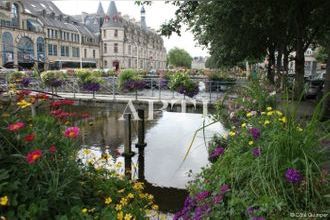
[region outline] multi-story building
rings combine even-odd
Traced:
[[[64,14],[49,0],[28,0],[20,1],[13,0],[9,1],[0,1],[0,25],[1,45],[2,53],[0,53],[0,65],[7,66],[17,66],[23,68],[30,68],[38,63],[40,68],[44,67],[52,69],[56,68],[75,67],[97,67],[99,60],[99,39],[88,28],[69,16]]]
[[[11,66],[25,68],[31,68],[37,64],[42,68],[50,69],[88,67],[115,68],[133,68],[150,70],[151,69],[164,69],[166,62],[166,51],[164,47],[162,38],[153,30],[146,26],[145,15],[144,9],[141,10],[141,22],[136,22],[127,16],[122,16],[118,12],[114,1],[111,1],[107,13],[105,13],[100,2],[97,14],[88,14],[84,13],[77,18],[63,13],[49,0],[26,0],[22,1],[16,0],[0,0],[0,39],[1,45],[0,62],[0,66]]]
[[[104,11],[101,3],[100,3],[96,14],[91,14],[83,13],[81,16],[81,22],[88,27],[95,35],[99,35],[101,40],[100,44],[101,58],[102,62],[101,67],[106,68],[113,68],[117,69],[122,68],[132,68],[149,70],[152,69],[165,69],[166,63],[166,51],[163,40],[153,29],[147,27],[144,6],[141,10],[141,21],[136,23],[135,19],[131,19],[126,15],[122,15],[117,10],[115,2],[111,1],[106,14]],[[79,19],[79,15],[74,18]]]

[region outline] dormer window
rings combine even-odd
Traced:
[[[19,22],[19,8],[18,4],[14,3],[13,3],[11,7],[11,11],[12,25],[16,27],[18,27],[20,23]]]

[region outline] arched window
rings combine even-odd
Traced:
[[[12,33],[6,32],[2,34],[2,45],[3,61],[3,65],[14,61],[14,51],[13,42],[13,38],[11,34]]]
[[[107,45],[108,44],[104,43],[104,53],[107,53]]]
[[[36,44],[37,42],[37,56],[38,62],[44,62],[45,60],[45,42],[43,38],[42,37],[38,37]]]
[[[19,8],[18,4],[14,3],[13,3],[11,7],[11,11],[12,25],[16,27],[19,27],[20,22],[19,21]]]
[[[19,41],[17,46],[18,52],[18,63],[33,63],[34,61],[34,48],[33,43],[31,39],[27,37],[22,37]]]
[[[118,44],[116,42],[114,45],[114,53],[118,53]]]

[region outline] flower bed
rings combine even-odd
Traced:
[[[241,106],[236,106],[235,117],[229,117],[229,113],[221,115],[230,119],[228,123],[229,130],[226,139],[226,146],[217,145],[216,141],[211,143],[210,157],[215,155],[216,159],[212,165],[204,169],[189,186],[190,195],[187,199],[182,210],[176,214],[175,219],[283,219],[288,218],[290,213],[325,213],[330,202],[324,198],[329,194],[328,171],[324,165],[328,159],[328,153],[324,152],[324,142],[330,138],[329,122],[320,123],[316,115],[312,120],[305,122],[298,122],[295,118],[269,106],[264,106],[270,99],[266,95],[255,103],[253,108],[251,103],[240,102]],[[255,101],[256,96],[250,98]]]
[[[0,218],[5,219],[138,219],[144,219],[147,210],[157,209],[153,202],[153,196],[143,192],[143,184],[138,182],[132,182],[108,168],[108,164],[114,164],[110,152],[105,152],[101,158],[92,158],[85,163],[77,156],[80,150],[78,140],[80,133],[79,125],[71,117],[85,117],[85,114],[80,115],[66,112],[62,106],[75,104],[70,100],[60,100],[49,102],[45,95],[19,92],[17,105],[6,105],[0,102]],[[50,109],[50,113],[31,117],[29,108],[36,100]]]

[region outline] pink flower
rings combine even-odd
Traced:
[[[22,122],[18,122],[16,123],[10,124],[8,127],[9,130],[15,132],[16,132],[25,126],[26,125]]]
[[[29,164],[31,164],[35,163],[35,161],[39,159],[42,155],[42,151],[39,149],[32,151],[27,154],[26,159]]]
[[[65,136],[69,138],[76,138],[79,134],[80,129],[77,127],[70,127],[66,129],[64,133]]]

